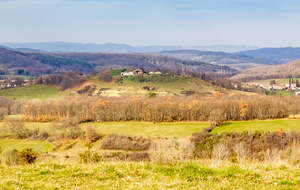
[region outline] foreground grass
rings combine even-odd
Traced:
[[[213,133],[231,132],[235,132],[252,131],[252,132],[259,131],[271,131],[269,132],[275,131],[279,131],[281,128],[286,131],[292,131],[292,130],[296,131],[300,130],[300,120],[294,119],[284,119],[280,120],[268,120],[260,121],[262,120],[248,121],[239,121],[227,122],[219,127],[215,128],[212,132]]]
[[[102,122],[100,123],[86,123],[82,124],[83,127],[87,125],[91,125],[96,127],[98,131],[103,134],[108,134],[115,133],[127,135],[132,135],[150,137],[187,137],[196,132],[199,132],[211,125],[207,122],[200,122],[188,123],[182,122],[162,123],[158,123],[154,124],[150,122]]]
[[[24,86],[15,88],[5,89],[1,89],[0,91],[0,95],[9,99],[24,99],[26,100],[31,99],[35,99],[46,100],[46,99],[54,97],[55,95],[59,93],[59,89],[55,87],[51,86],[44,87],[42,84],[35,84],[37,85]]]
[[[172,165],[138,162],[105,162],[97,164],[87,165],[80,165],[74,164],[70,165],[58,164],[46,164],[19,166],[14,167],[0,166],[0,188],[3,189],[170,189],[266,189],[300,189],[300,179],[299,166],[290,166],[286,164],[275,165],[258,163],[254,163],[238,165],[225,162],[220,164],[209,160],[209,163],[201,162],[192,162],[179,165]]]

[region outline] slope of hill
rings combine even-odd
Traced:
[[[85,83],[80,86],[61,91],[56,87],[39,85],[26,86],[0,90],[0,96],[2,96],[11,99],[32,99],[36,98],[41,100],[45,100],[49,98],[59,99],[76,96],[93,96],[116,97],[128,96],[132,95],[147,96],[151,93],[155,93],[159,96],[177,96],[197,94],[207,95],[212,96],[220,87],[212,85],[198,78],[191,77],[167,76],[144,76],[143,82],[139,82],[135,76],[134,78],[128,77],[123,77],[122,83],[106,83],[94,77],[90,77]],[[221,88],[223,93],[246,94],[250,94],[246,92],[225,89]]]
[[[285,47],[283,48],[263,48],[255,50],[252,50],[239,52],[236,54],[242,54],[250,56],[268,59],[274,59],[278,61],[280,61],[284,63],[288,63],[298,59],[300,59],[300,47],[292,48],[294,47]]]
[[[268,65],[276,65],[283,64],[282,62],[270,59],[258,58],[257,58],[250,56],[239,54],[233,54],[222,52],[203,51],[195,50],[176,50],[172,51],[165,51],[156,53],[156,54],[170,56],[175,57],[181,59],[185,59],[189,60],[200,61],[212,64],[222,65],[226,65],[239,70],[256,67]]]
[[[287,64],[280,65],[274,66],[270,66],[255,68],[249,69],[242,71],[238,74],[232,77],[234,79],[246,81],[252,80],[263,79],[286,78],[291,77],[295,78],[299,78],[300,76],[300,59],[297,60]]]
[[[187,49],[191,49],[209,51],[223,51],[232,53],[234,52],[258,49],[258,47],[252,46],[229,45],[209,46],[161,46],[157,45],[143,46],[131,46],[124,44],[116,44],[112,43],[102,44],[80,43],[56,42],[41,42],[39,43],[0,43],[2,45],[15,49],[21,48],[25,48],[36,49],[51,52],[113,52],[136,52],[141,53],[152,52],[156,52],[170,50]]]
[[[6,68],[15,73],[20,69],[24,71],[25,74],[32,75],[40,75],[71,70],[80,70],[88,74],[93,69],[99,69],[121,68],[138,67],[142,65],[146,68],[150,69],[157,68],[176,69],[177,67],[191,69],[203,72],[215,72],[226,71],[226,73],[231,73],[235,71],[227,66],[219,66],[197,61],[191,61],[181,60],[176,58],[158,55],[153,55],[133,53],[43,53],[23,51],[13,51],[2,48],[0,48],[0,68]]]

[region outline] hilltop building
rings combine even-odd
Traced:
[[[132,71],[127,71],[121,72],[121,76],[126,76],[139,75],[143,75],[144,73],[141,69],[137,69]]]

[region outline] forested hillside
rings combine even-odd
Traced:
[[[46,53],[38,52],[18,51],[14,51],[2,48],[0,48],[0,68],[3,74],[19,74],[36,76],[66,71],[73,71],[78,70],[82,71],[86,74],[95,69],[99,71],[104,69],[119,68],[134,68],[142,65],[146,69],[152,69],[156,68],[173,70],[183,74],[186,69],[195,71],[206,72],[221,72],[229,74],[235,72],[235,69],[232,69],[227,66],[221,66],[203,63],[205,62],[187,60],[183,60],[171,57],[157,55],[153,55],[133,53]]]
[[[270,66],[255,68],[245,70],[234,76],[231,78],[245,81],[254,80],[266,79],[277,78],[289,78],[291,77],[296,78],[300,77],[300,59],[290,63],[276,66]]]

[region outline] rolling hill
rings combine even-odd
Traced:
[[[170,75],[168,76],[163,75],[153,76],[147,76],[147,74],[142,82],[138,81],[137,77],[132,78],[130,77],[123,77],[123,81],[118,83],[110,82],[112,83],[107,83],[100,80],[96,76],[88,78],[86,82],[79,86],[61,91],[60,91],[58,87],[52,86],[46,86],[39,84],[29,86],[25,86],[7,89],[0,89],[0,96],[2,96],[11,99],[36,99],[45,100],[49,98],[56,99],[60,99],[77,96],[93,96],[118,97],[135,95],[142,96],[149,96],[150,93],[154,93],[160,96],[179,96],[196,94],[212,96],[220,88],[204,81],[198,78],[190,77],[183,77]],[[246,92],[223,89],[222,87],[222,93],[249,94]]]
[[[241,71],[236,75],[231,78],[245,81],[262,79],[286,78],[291,77],[295,78],[299,78],[300,76],[300,59],[297,60],[286,64],[274,66],[270,66],[255,68],[248,69],[243,71]]]
[[[156,53],[156,54],[175,57],[181,59],[200,61],[212,64],[229,66],[232,68],[239,70],[256,67],[268,65],[276,65],[283,64],[282,62],[272,59],[270,59],[258,58],[246,55],[238,54],[233,54],[222,52],[203,51],[195,50],[174,50],[172,51],[165,51]]]
[[[282,48],[263,48],[255,50],[243,51],[236,53],[238,54],[242,54],[255,57],[269,59],[274,59],[281,62],[286,63],[288,63],[298,59],[300,59],[300,47],[286,47]]]

